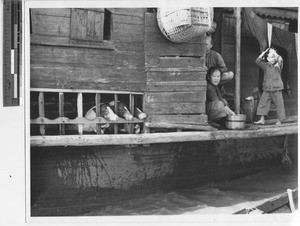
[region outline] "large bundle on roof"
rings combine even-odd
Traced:
[[[191,7],[193,8],[159,8],[157,12],[157,18],[159,27],[161,31],[164,35],[167,38],[171,41],[176,43],[187,42],[192,39],[210,30],[212,26],[213,22],[213,8]]]

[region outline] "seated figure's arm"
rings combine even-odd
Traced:
[[[217,56],[217,65],[218,63],[217,67],[220,69],[221,73],[223,73],[227,71],[227,68],[222,56],[220,56],[222,55],[218,53]]]

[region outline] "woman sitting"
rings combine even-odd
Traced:
[[[223,98],[219,89],[218,86],[221,80],[221,72],[219,68],[215,67],[211,67],[208,71],[206,79],[207,79],[208,85],[207,83],[206,105],[206,109],[208,117],[208,122],[213,126],[219,128],[220,126],[225,127],[225,123],[227,115],[235,115],[235,114],[228,106],[228,105],[227,101]]]

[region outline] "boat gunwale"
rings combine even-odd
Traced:
[[[122,145],[133,144],[137,145],[141,144],[168,143],[184,142],[203,141],[208,141],[232,139],[244,139],[276,136],[298,134],[298,122],[294,122],[292,123],[286,123],[279,125],[269,125],[257,126],[256,129],[232,130],[201,131],[166,132],[135,134],[95,134],[73,135],[55,135],[33,136],[30,137],[30,144],[32,147],[49,146],[85,146],[108,145]]]

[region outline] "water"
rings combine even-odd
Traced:
[[[298,180],[297,174],[285,171],[280,168],[277,168],[239,179],[229,182],[203,186],[191,189],[187,189],[168,192],[158,192],[136,199],[130,199],[122,203],[118,203],[112,204],[104,208],[98,210],[94,210],[86,214],[87,216],[120,215],[171,215],[216,214],[231,214],[245,208],[251,208],[271,198],[284,192],[288,189],[293,189],[297,188]]]

